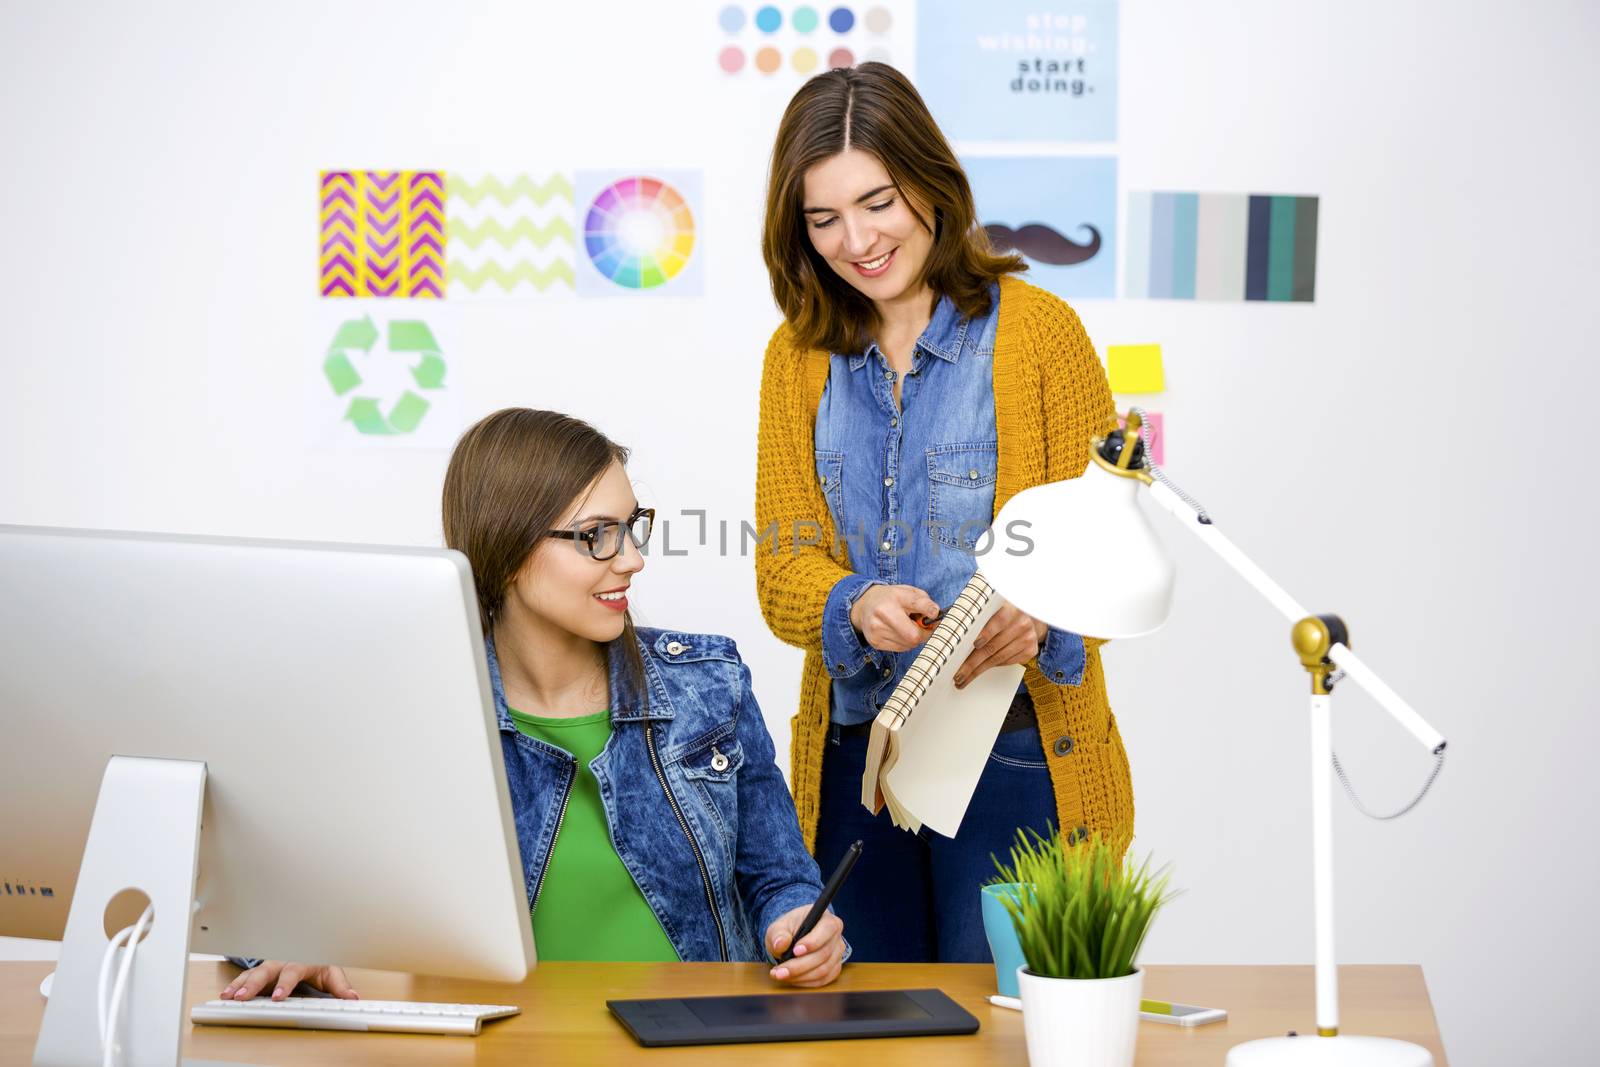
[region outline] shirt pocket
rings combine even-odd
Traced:
[[[815,454],[816,471],[819,487],[823,492],[836,530],[842,529],[843,516],[842,471],[844,456],[842,452],[816,449]]]
[[[728,732],[715,741],[692,746],[678,761],[679,768],[725,840],[730,841],[735,837],[739,823],[737,774],[744,761],[738,737]]]
[[[929,484],[929,530],[931,538],[937,543],[970,552],[982,541],[992,522],[997,465],[997,442],[951,443],[926,449]]]

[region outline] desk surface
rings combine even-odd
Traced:
[[[605,999],[775,992],[761,965],[543,963],[519,986],[351,970],[354,986],[367,998],[519,1004],[523,1014],[488,1024],[477,1038],[206,1027],[192,1027],[183,1052],[190,1057],[312,1067],[355,1064],[602,1065],[640,1061],[658,1065],[754,1062],[750,1045],[647,1049],[639,1048],[605,1008]],[[1226,1008],[1228,1021],[1195,1028],[1141,1022],[1137,1063],[1142,1067],[1220,1066],[1229,1047],[1244,1040],[1288,1032],[1314,1033],[1312,968],[1305,966],[1151,966],[1147,968],[1145,996]],[[1027,1064],[1020,1014],[986,1002],[994,987],[993,967],[985,965],[854,964],[831,989],[939,987],[980,1020],[976,1036],[882,1039],[853,1045],[856,1055],[869,1055],[872,1066],[959,1064]],[[1414,965],[1340,967],[1343,1032],[1403,1038],[1430,1048],[1439,1067],[1446,1063],[1421,968]],[[36,987],[53,965],[39,962],[0,962],[0,1064],[29,1065],[44,1006]],[[758,1051],[762,1067],[837,1062],[846,1046],[837,1042],[766,1044]],[[213,999],[235,971],[224,963],[191,963],[188,1003]]]

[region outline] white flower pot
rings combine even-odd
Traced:
[[[1142,990],[1143,972],[1136,968],[1131,975],[1109,979],[1064,979],[1035,976],[1024,966],[1017,970],[1026,1042],[1030,1067],[1130,1067],[1134,1064]]]

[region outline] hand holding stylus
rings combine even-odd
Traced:
[[[844,955],[843,924],[828,908],[861,855],[863,843],[858,839],[848,848],[817,899],[792,928],[787,924],[801,914],[803,909],[794,909],[772,925],[768,933],[769,945],[778,962],[771,973],[775,979],[794,981],[799,967],[809,979],[795,983],[808,986],[823,985],[837,977]],[[819,931],[836,926],[825,949],[819,949],[815,944]]]

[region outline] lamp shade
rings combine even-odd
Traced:
[[[980,562],[979,570],[1007,601],[1026,613],[1057,628],[1096,638],[1128,638],[1150,633],[1163,625],[1170,611],[1176,571],[1136,498],[1144,484],[1138,477],[1113,473],[1092,460],[1079,478],[1045,484],[1019,492],[1007,502],[994,521],[992,549]]]

